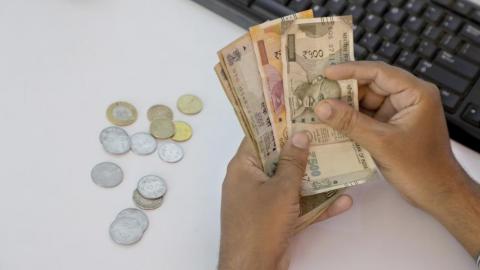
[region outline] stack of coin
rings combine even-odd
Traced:
[[[142,209],[147,210],[152,210],[157,208],[161,206],[165,195],[167,190],[167,186],[165,180],[159,176],[153,175],[148,175],[143,177],[138,181],[136,189],[133,194],[133,200],[136,206]]]
[[[149,225],[149,221],[148,218],[144,212],[138,209],[134,208],[128,208],[123,210],[117,215],[115,219],[110,226],[109,231],[110,236],[113,241],[118,244],[123,245],[131,245],[136,243],[141,240],[145,231],[146,231]]]

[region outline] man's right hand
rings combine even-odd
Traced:
[[[316,114],[324,123],[345,134],[368,150],[373,156],[386,179],[413,204],[430,213],[442,222],[465,246],[472,255],[480,250],[480,230],[475,238],[468,235],[471,231],[467,232],[452,220],[452,212],[457,213],[458,209],[466,207],[471,211],[463,216],[456,218],[464,218],[480,229],[480,197],[477,185],[469,178],[455,159],[451,150],[447,129],[438,89],[435,85],[422,80],[401,69],[378,62],[352,62],[328,67],[325,75],[331,80],[358,79],[360,108],[362,112],[358,112],[340,100],[325,100],[317,105]]]

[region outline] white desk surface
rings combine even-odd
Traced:
[[[215,269],[218,256],[220,193],[226,165],[243,136],[234,114],[213,72],[217,50],[243,33],[242,29],[188,0],[43,0],[2,1],[0,13],[0,121],[2,128],[0,135],[0,269],[116,269]],[[292,258],[291,269],[475,269],[471,258],[448,232],[429,216],[410,206],[383,179],[350,189],[355,205],[351,211],[330,221],[310,227],[294,239],[290,251]],[[205,110],[197,116],[187,117],[175,111],[176,118],[190,122],[195,132],[193,138],[184,144],[186,156],[182,162],[172,165],[161,162],[156,155],[141,157],[131,154],[113,158],[103,151],[98,141],[99,130],[109,125],[104,116],[107,105],[116,100],[130,100],[139,110],[139,120],[127,129],[129,133],[147,130],[146,109],[155,103],[163,103],[175,108],[176,98],[184,93],[198,94],[205,103]],[[108,228],[117,213],[124,208],[133,206],[131,195],[140,176],[155,172],[168,180],[169,190],[163,207],[149,213],[150,227],[141,242],[131,247],[118,246],[109,239]],[[92,167],[100,161],[114,161],[123,167],[127,179],[115,189],[103,189],[93,184],[89,175]],[[480,179],[480,155],[453,142],[456,156],[474,178]]]

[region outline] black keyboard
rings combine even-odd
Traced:
[[[245,28],[266,21],[312,8],[316,17],[335,15],[352,15],[354,20],[355,58],[359,60],[372,60],[381,61],[401,67],[435,84],[439,87],[451,138],[480,153],[480,7],[466,1],[446,0],[313,0],[193,0]]]

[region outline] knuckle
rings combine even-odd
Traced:
[[[302,173],[305,171],[306,164],[306,160],[300,159],[288,154],[280,157],[279,162],[279,167],[288,167],[288,170],[292,170],[298,171]]]

